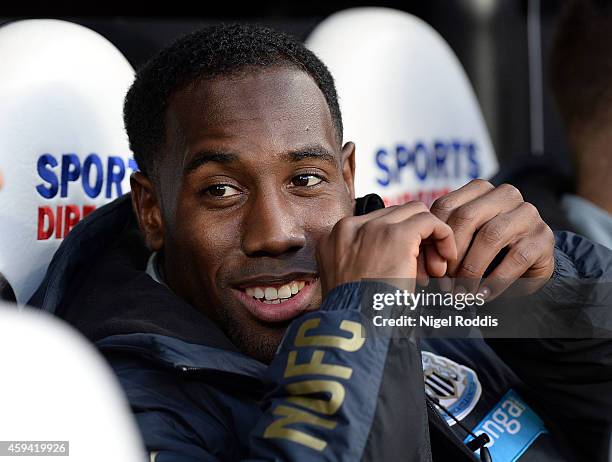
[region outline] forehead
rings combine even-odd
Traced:
[[[206,148],[210,143],[231,145],[232,150],[248,149],[252,151],[281,152],[296,146],[317,143],[335,153],[338,149],[329,108],[322,93],[312,78],[306,73],[298,69],[285,67],[246,69],[238,75],[217,77],[191,85],[173,96],[167,112],[167,138],[171,139],[178,131],[187,146],[187,154]]]

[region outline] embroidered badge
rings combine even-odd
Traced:
[[[459,364],[447,358],[423,350],[422,355],[422,364],[424,376],[426,394],[436,399],[459,420],[465,418],[475,407],[481,395],[482,388],[475,371]],[[455,423],[449,416],[442,412],[441,413],[451,427]]]

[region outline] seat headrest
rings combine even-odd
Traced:
[[[129,191],[129,175],[136,167],[129,148],[122,117],[124,97],[134,77],[134,70],[123,55],[107,40],[93,31],[72,23],[55,20],[24,20],[0,27],[0,61],[2,65],[0,76],[0,201],[0,271],[12,286],[18,302],[25,303],[40,282],[52,255],[67,232],[82,218],[95,208]]]
[[[356,8],[335,13],[318,25],[307,40],[307,46],[327,65],[335,80],[344,122],[344,139],[356,143],[356,194],[361,195],[374,192],[382,196],[388,205],[419,199],[429,204],[437,197],[464,184],[474,178],[489,178],[497,171],[498,165],[493,147],[475,95],[461,64],[448,45],[434,29],[421,20],[407,13],[385,8]]]
[[[145,449],[129,407],[117,380],[107,363],[87,340],[66,324],[43,312],[26,309],[18,310],[16,306],[0,302],[0,359],[9,372],[3,375],[0,402],[3,417],[0,423],[0,432],[5,440],[24,440],[69,441],[69,446],[65,448],[72,460],[93,461],[144,461]],[[59,444],[52,447],[57,453],[62,450]]]

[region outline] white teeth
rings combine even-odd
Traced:
[[[254,297],[259,299],[264,298],[264,296],[265,294],[263,289],[259,287],[255,287],[253,290],[253,295]],[[248,292],[247,293],[248,295]]]
[[[289,285],[282,285],[278,290],[278,298],[290,298],[292,294],[292,293],[291,289]]]
[[[272,287],[266,287],[265,290],[265,296],[266,300],[273,300],[278,298],[278,293],[276,288]]]
[[[268,304],[278,304],[282,301],[280,299],[276,299],[274,300],[263,300],[263,303]]]
[[[264,299],[263,302],[270,304],[276,304],[281,302],[280,299],[285,300],[290,298],[298,293],[306,285],[305,281],[299,281],[295,280],[278,288],[272,287],[249,287],[245,289],[246,294],[257,299]]]

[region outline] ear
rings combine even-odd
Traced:
[[[355,198],[354,180],[355,172],[355,144],[352,142],[347,142],[343,147],[341,152],[342,156],[342,171],[345,184],[352,200],[356,199]]]
[[[133,209],[137,216],[140,229],[144,236],[147,246],[154,251],[158,251],[162,249],[164,241],[164,227],[160,205],[156,193],[155,189],[149,178],[140,172],[135,172],[130,176],[131,192]]]

